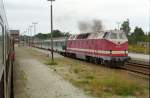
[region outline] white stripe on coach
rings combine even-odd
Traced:
[[[101,54],[110,54],[110,51],[100,50],[87,49],[73,48],[67,48],[67,50],[81,51],[84,52],[93,52]],[[125,52],[125,51],[112,51],[111,54],[125,54]],[[126,51],[126,53],[128,53],[128,51]]]

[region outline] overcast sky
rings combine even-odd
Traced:
[[[94,19],[98,19],[102,20],[105,29],[107,30],[117,28],[117,22],[121,22],[129,18],[132,29],[133,30],[135,26],[143,27],[144,31],[149,31],[149,25],[150,19],[149,21],[150,13],[150,7],[149,9],[150,4],[150,0],[57,0],[53,3],[54,7],[54,29],[58,29],[62,31],[76,33],[74,32],[79,32],[78,26],[78,22],[81,21],[89,21]],[[37,32],[39,32],[46,33],[50,31],[50,12],[49,3],[45,0],[4,0],[5,7],[6,13],[7,16],[10,29],[18,29],[22,31],[22,32],[25,31],[32,22],[38,22],[37,28]]]

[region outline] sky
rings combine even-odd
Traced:
[[[101,20],[104,26],[104,29],[107,30],[113,29],[118,27],[118,23],[120,23],[127,19],[131,20],[130,21],[131,31],[133,31],[136,25],[142,28],[145,32],[149,31],[150,21],[150,0],[56,0],[53,4],[54,29],[58,29],[64,32],[79,33],[78,24],[81,21],[90,21],[96,19],[97,19]],[[7,17],[10,29],[18,29],[21,31],[22,35],[32,23],[33,22],[38,22],[37,27],[37,33],[42,32],[42,33],[46,33],[50,32],[50,4],[51,3],[46,0],[3,0],[4,2]]]

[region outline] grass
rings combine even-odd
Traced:
[[[88,94],[98,97],[103,98],[109,98],[112,96],[119,96],[119,98],[123,98],[127,96],[135,96],[139,98],[146,98],[148,95],[147,91],[148,93],[149,88],[147,84],[143,85],[135,79],[131,78],[126,74],[114,69],[110,69],[92,64],[77,60],[64,57],[61,57],[55,58],[55,62],[52,62],[51,64],[51,61],[45,54],[37,52],[38,51],[29,50],[32,54],[35,57],[40,60],[47,65],[58,65],[56,66],[50,66],[48,67],[57,70],[57,73],[65,79],[69,81],[74,85],[82,89]],[[60,63],[56,63],[56,62],[58,62]]]
[[[120,74],[116,72],[116,73],[111,71],[111,69],[109,70],[101,70],[98,68],[98,70],[93,69],[92,66],[94,67],[100,67],[98,66],[94,66],[90,64],[85,63],[81,61],[71,60],[67,58],[63,59],[56,59],[58,58],[54,59],[60,62],[58,63],[62,64],[54,68],[58,69],[63,66],[64,67],[69,66],[69,69],[64,71],[68,71],[68,73],[66,76],[64,75],[62,70],[57,70],[58,73],[66,79],[68,80],[76,86],[82,88],[80,89],[85,89],[83,90],[88,91],[88,93],[93,95],[97,97],[102,97],[107,96],[107,98],[110,96],[114,95],[121,96],[136,96],[143,95],[144,93],[144,87],[140,85],[135,81],[132,81],[134,80],[128,78],[127,76],[121,75]]]
[[[54,61],[48,60],[48,61],[44,63],[47,65],[58,65],[58,63]]]
[[[15,98],[18,94],[20,96],[19,94],[22,93],[24,93],[23,96],[20,97],[23,98],[31,98],[29,96],[26,92],[26,88],[27,76],[25,72],[21,69],[21,65],[20,67],[18,60],[19,61],[18,59],[20,58],[17,54],[17,58],[14,65],[15,65],[13,75],[14,73],[14,79],[13,83],[14,81],[14,86],[15,90],[20,91],[18,92],[14,92],[14,96]]]
[[[139,53],[148,54],[150,53],[149,48],[148,48],[141,46],[133,45],[129,45],[128,48],[129,52]]]
[[[23,83],[25,87],[26,84],[27,78],[27,76],[23,70],[21,69],[19,64],[18,61],[15,61],[15,67],[16,65],[15,71],[17,71],[17,76],[16,77],[21,80],[22,80],[22,85]]]
[[[97,80],[97,79],[93,81],[92,80],[92,84],[98,84],[96,85],[100,88],[96,89],[94,89],[98,91],[107,92],[113,94],[126,96],[131,95],[135,95],[135,92],[138,91],[141,93],[142,93],[142,87],[139,86],[135,83],[131,81],[124,79],[119,78],[121,77],[117,77],[114,75],[110,75],[110,77],[105,79]]]
[[[121,78],[118,74],[117,76],[114,72],[114,74],[105,74],[107,75],[102,78],[98,77],[96,77],[92,76],[88,74],[86,74],[84,78],[83,76],[80,78],[76,79],[72,79],[72,83],[79,87],[84,88],[85,92],[86,91],[90,90],[92,94],[96,96],[101,97],[107,93],[107,95],[112,95],[129,96],[136,96],[136,94],[137,92],[141,94],[145,93],[143,91],[143,87],[138,85],[138,84],[133,81],[125,79],[126,78]]]
[[[21,76],[23,80],[27,81],[27,77],[24,71],[22,69],[20,75]]]

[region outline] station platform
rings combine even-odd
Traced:
[[[33,56],[33,51],[29,51],[33,49],[34,48],[30,48],[30,50],[26,50],[29,48],[22,48],[18,47],[14,50],[16,50],[16,60],[14,70],[14,98],[95,98],[85,94],[84,91],[81,90],[73,85],[68,81],[67,81],[58,74],[52,69],[51,69],[39,59],[43,57],[38,58],[35,53]]]

